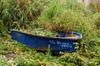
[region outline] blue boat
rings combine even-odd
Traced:
[[[14,30],[12,30],[11,33],[12,39],[17,41],[23,44],[24,44],[29,47],[34,48],[38,50],[47,50],[50,45],[50,47],[51,51],[58,52],[60,51],[65,52],[75,52],[77,50],[76,46],[77,48],[77,43],[78,45],[81,39],[82,39],[82,35],[79,33],[74,32],[73,34],[74,34],[78,37],[76,38],[77,37],[71,38],[73,37],[67,37],[67,34],[66,37],[53,37],[41,36],[33,35],[18,31]]]

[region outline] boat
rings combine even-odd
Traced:
[[[74,52],[78,49],[77,46],[79,45],[82,38],[82,35],[80,33],[74,32],[72,33],[74,34],[78,37],[74,38],[76,37],[73,38],[65,36],[67,37],[60,37],[62,36],[58,37],[52,37],[42,36],[27,34],[27,33],[15,30],[11,30],[11,35],[13,40],[17,40],[15,41],[22,43],[20,44],[25,44],[27,46],[31,48],[33,48],[37,50],[41,50],[42,51],[43,50],[44,51],[48,49],[49,46],[50,48],[50,50],[54,52],[60,52],[58,51],[65,52]]]

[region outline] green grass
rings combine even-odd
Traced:
[[[19,6],[16,1],[10,0],[0,0],[0,66],[99,66],[100,64],[100,23],[100,13],[95,9],[97,9],[96,4],[94,4],[87,8],[82,4],[78,4],[75,0],[65,0],[65,3],[64,3],[59,0],[32,0],[32,3],[30,4],[26,4],[28,3],[27,0],[21,0]],[[56,35],[56,32],[59,31],[66,31],[64,32],[73,31],[78,32],[82,34],[83,36],[81,44],[82,44],[81,48],[77,52],[71,53],[65,52],[65,54],[61,56],[52,56],[50,52],[49,51],[45,53],[38,52],[34,49],[27,47],[26,46],[11,39],[10,36],[4,34],[6,34],[10,32],[6,30],[10,30],[11,28],[15,28],[26,32],[28,33],[32,33],[32,31],[34,31],[33,34],[38,35],[52,36]],[[21,6],[22,5],[24,6]],[[40,29],[41,28],[43,29]],[[6,37],[3,37],[4,36]]]
[[[64,55],[60,56],[52,56],[50,52],[49,55],[47,51],[47,53],[38,52],[34,49],[28,47],[22,44],[10,39],[11,38],[7,39],[9,38],[2,38],[1,40],[0,38],[1,43],[0,41],[0,66],[15,66],[13,65],[18,66],[43,66],[41,65],[46,66],[44,65],[49,66],[77,66],[81,65],[84,66],[88,66],[90,65],[95,66],[99,65],[100,61],[100,52],[99,45],[93,46],[91,44],[91,48],[89,50],[88,46],[86,46],[82,49],[80,51],[78,50],[77,52],[73,53],[67,53],[67,51]],[[95,47],[98,49],[93,49]]]

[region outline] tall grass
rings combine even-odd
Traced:
[[[54,57],[50,55],[49,50],[48,50],[47,54],[39,53],[32,49],[28,48],[26,48],[26,46],[21,45],[21,44],[14,41],[10,40],[12,38],[4,39],[6,38],[2,39],[0,37],[0,64],[1,66],[5,65],[9,66],[13,65],[24,66],[39,66],[43,65],[50,66],[82,66],[80,65],[87,66],[96,66],[100,64],[100,35],[99,37],[100,31],[100,13],[98,13],[94,8],[94,10],[91,8],[87,8],[82,4],[78,4],[75,0],[15,0],[0,0],[0,35],[4,34],[5,30],[5,25],[9,27],[9,29],[11,28],[15,28],[16,26],[17,30],[19,26],[19,30],[24,24],[24,26],[27,25],[34,23],[34,25],[30,25],[34,27],[35,27],[37,31],[39,30],[36,28],[41,28],[41,27],[47,30],[47,31],[49,30],[51,32],[56,31],[54,32],[60,31],[69,32],[67,31],[72,31],[81,33],[83,35],[81,50],[74,53],[66,53],[62,56],[58,57]],[[6,56],[10,54],[9,52],[11,52],[15,54],[13,58],[12,56],[9,60],[9,57]],[[45,32],[42,28],[41,33],[42,35],[42,30]],[[30,1],[31,4],[28,4],[29,2]],[[45,36],[46,33],[44,33]],[[93,11],[90,10],[92,9]],[[40,35],[40,32],[37,33],[39,33]],[[28,27],[30,27],[29,25]]]
[[[87,9],[86,8],[82,3],[82,5],[77,3],[75,0],[66,0],[66,3],[63,4],[59,1],[61,0],[51,0],[51,1],[47,7],[45,9],[41,15],[39,20],[40,22],[38,23],[42,23],[43,26],[47,28],[47,27],[49,28],[50,26],[50,30],[54,29],[55,30],[59,30],[57,31],[61,30],[61,31],[63,30],[68,31],[72,30],[70,31],[77,31],[83,34],[83,37],[85,36],[85,38],[89,36],[90,35],[93,35],[90,37],[94,37],[92,36],[96,35],[96,27],[94,19],[95,21],[95,19],[91,17],[95,15],[96,14],[92,14],[92,12]],[[89,33],[89,32],[93,32],[90,34]],[[87,35],[85,35],[85,34],[89,34]],[[95,34],[92,34],[93,33]]]
[[[45,0],[45,1],[40,0],[34,1],[36,0],[28,0],[30,1],[24,0],[26,1],[22,0],[21,1],[19,0],[14,1],[12,0],[0,0],[0,19],[3,20],[3,24],[7,26],[9,29],[14,28],[16,28],[14,27],[21,29],[19,28],[23,26],[27,26],[26,28],[30,27],[26,25],[32,24],[32,22],[37,24],[34,24],[39,27],[44,27],[46,29],[53,31],[62,31],[66,32],[71,31],[79,32],[83,34],[83,37],[84,41],[89,42],[91,40],[93,40],[99,38],[98,35],[100,31],[99,29],[100,25],[99,24],[100,15],[96,10],[95,12],[91,11],[91,8],[86,8],[83,4],[79,4],[74,0],[64,0],[64,2],[60,0],[51,0],[49,1]],[[3,32],[2,29],[1,31]]]
[[[24,0],[0,0],[0,19],[3,20],[4,24],[10,29],[16,27],[16,25],[20,25],[20,27],[19,28],[23,26],[27,26],[25,25],[31,23],[31,21],[35,21],[41,13],[43,9],[47,2],[48,4],[48,1],[47,0],[43,1],[45,0],[41,1],[43,0],[28,0],[30,1]]]
[[[2,20],[0,20],[0,36],[2,36],[6,34],[7,33],[7,29],[6,29]]]

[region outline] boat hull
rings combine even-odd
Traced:
[[[49,37],[41,36],[32,35],[25,33],[17,31],[11,31],[11,33],[12,39],[17,41],[23,44],[24,44],[29,47],[34,48],[38,50],[47,50],[49,45],[52,52],[53,51],[57,51],[70,52],[75,52],[77,50],[76,47],[76,46],[80,40],[81,39],[74,39],[60,38]]]

